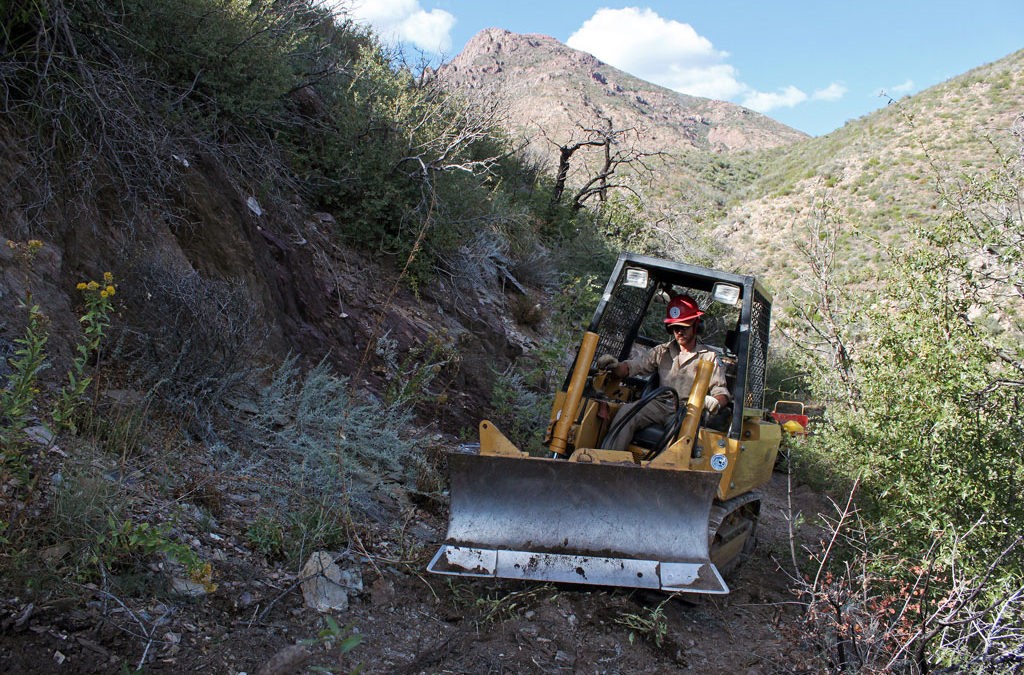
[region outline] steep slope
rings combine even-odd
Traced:
[[[865,276],[883,262],[882,245],[901,241],[910,228],[937,209],[936,179],[990,164],[995,149],[1011,152],[1014,124],[1024,109],[1024,50],[868,114],[823,137],[810,138],[767,117],[729,103],[687,96],[644,82],[543,35],[520,35],[493,27],[476,35],[456,58],[437,72],[448,88],[469,96],[501,102],[507,110],[509,132],[528,138],[533,151],[553,168],[559,144],[581,140],[582,130],[610,117],[616,128],[636,128],[639,146],[648,151],[667,153],[641,189],[649,222],[658,222],[670,242],[705,233],[722,248],[715,252],[723,265],[766,276],[775,288],[783,287],[801,274],[804,267],[795,248],[821,220],[822,207],[827,205],[828,217],[840,224],[839,262]],[[570,182],[585,179],[598,159],[595,153],[570,173]]]
[[[716,217],[737,182],[754,177],[745,168],[747,152],[787,146],[807,139],[806,135],[758,113],[730,103],[681,94],[644,81],[608,65],[586,53],[569,48],[553,38],[541,35],[522,35],[491,27],[477,34],[459,55],[435,73],[447,90],[498,106],[512,136],[525,139],[529,150],[541,165],[555,172],[560,147],[586,139],[590,130],[611,127],[624,131],[619,147],[632,144],[630,149],[648,155],[647,169],[635,172],[620,169],[617,178],[626,177],[631,189],[642,196],[657,215],[650,220],[689,227]],[[578,185],[593,175],[603,156],[601,149],[587,148],[573,156],[568,183]]]
[[[865,276],[883,262],[880,245],[901,242],[915,225],[934,215],[940,202],[936,180],[948,181],[994,164],[996,152],[1013,157],[1020,140],[1014,134],[1024,109],[1024,51],[1019,51],[846,124],[831,134],[760,155],[757,179],[745,193],[735,194],[730,211],[715,229],[716,237],[729,241],[733,251],[760,251],[758,256],[743,256],[755,266],[752,272],[769,274],[780,286],[799,275],[802,266],[793,249],[821,219],[821,207],[827,205],[831,219],[841,225],[839,262]]]

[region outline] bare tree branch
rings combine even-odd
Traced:
[[[627,170],[643,175],[653,174],[654,170],[647,159],[664,156],[665,152],[644,150],[639,144],[641,133],[634,127],[616,129],[611,118],[603,117],[601,126],[587,127],[577,123],[577,129],[583,134],[581,139],[570,138],[568,142],[561,144],[551,140],[543,130],[542,135],[559,148],[559,159],[554,188],[550,204],[552,208],[560,204],[564,196],[573,156],[581,150],[588,148],[601,148],[602,162],[574,193],[571,205],[574,211],[582,208],[588,200],[596,196],[602,202],[607,201],[609,190],[622,189],[639,196],[634,186],[624,178]],[[614,176],[620,177],[618,181],[611,181]]]

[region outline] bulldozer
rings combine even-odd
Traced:
[[[479,423],[479,449],[449,454],[450,508],[447,535],[427,569],[439,574],[639,588],[670,592],[728,594],[725,578],[754,548],[761,503],[758,489],[770,480],[782,437],[781,427],[763,408],[772,298],[754,277],[623,252],[619,257],[552,407],[542,455],[526,453],[487,419]],[[665,341],[665,307],[678,295],[687,294],[703,308],[701,343],[715,352],[713,361],[701,360],[687,399],[657,382],[657,372],[647,377],[618,376],[597,366],[598,357],[607,353],[623,361]],[[668,394],[675,396],[675,413],[663,424],[652,424],[633,435],[626,451],[600,448],[620,407],[635,401],[639,407]],[[706,413],[704,403],[716,361],[731,393],[731,402],[716,415]]]

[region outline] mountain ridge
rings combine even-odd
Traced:
[[[782,150],[769,150],[757,158],[757,178],[740,194],[736,194],[712,231],[715,237],[731,239],[740,247],[765,251],[755,262],[755,274],[792,267],[792,252],[771,242],[799,240],[820,218],[818,207],[825,206],[842,225],[841,262],[861,277],[884,261],[883,249],[907,239],[910,231],[935,213],[940,200],[937,190],[938,181],[959,181],[959,174],[987,165],[994,153],[1013,154],[1024,104],[1024,49],[991,63],[985,64],[856,119],[823,136],[811,138]]]
[[[682,94],[645,81],[607,64],[588,53],[573,49],[549,36],[538,34],[519,34],[498,28],[488,28],[477,33],[457,56],[437,70],[436,74],[449,88],[459,90],[467,96],[501,96],[509,105],[510,125],[522,131],[540,125],[552,136],[565,138],[586,111],[592,120],[610,115],[618,126],[643,126],[651,142],[669,151],[697,149],[727,152],[775,147],[808,138],[804,133],[736,104]],[[587,77],[574,80],[573,73],[585,73]]]
[[[863,275],[884,262],[883,248],[906,238],[916,222],[936,209],[936,174],[953,175],[958,168],[976,166],[992,147],[1009,148],[1013,124],[1024,108],[1024,49],[857,118],[824,136],[812,137],[738,105],[680,94],[643,81],[544,35],[520,35],[495,27],[479,32],[459,55],[437,72],[448,86],[467,95],[505,102],[510,111],[507,128],[515,134],[533,130],[532,149],[549,160],[557,154],[550,147],[573,137],[584,121],[611,115],[618,127],[638,127],[639,142],[647,149],[666,152],[665,160],[641,191],[646,221],[660,223],[669,243],[699,235],[712,245],[711,255],[724,264],[764,276],[781,288],[801,274],[801,262],[794,259],[792,245],[812,235],[817,207],[828,202],[831,216],[842,222],[843,262]],[[576,168],[576,181],[594,170],[593,159]],[[548,148],[537,143],[547,138]]]

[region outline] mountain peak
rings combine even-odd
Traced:
[[[647,140],[665,152],[695,148],[714,151],[746,150],[784,145],[807,137],[803,133],[735,104],[687,95],[655,85],[610,66],[590,54],[570,48],[549,35],[519,34],[494,27],[482,30],[469,41],[461,53],[437,71],[447,89],[506,103],[513,129],[534,136],[539,128],[547,138],[563,143],[581,126],[591,126],[603,119],[613,120],[616,127],[643,129]]]
[[[470,39],[462,53],[468,57],[483,54],[491,54],[505,52],[514,52],[518,50],[541,47],[555,48],[563,46],[560,42],[553,37],[541,34],[520,34],[496,27],[490,27],[480,31]]]

